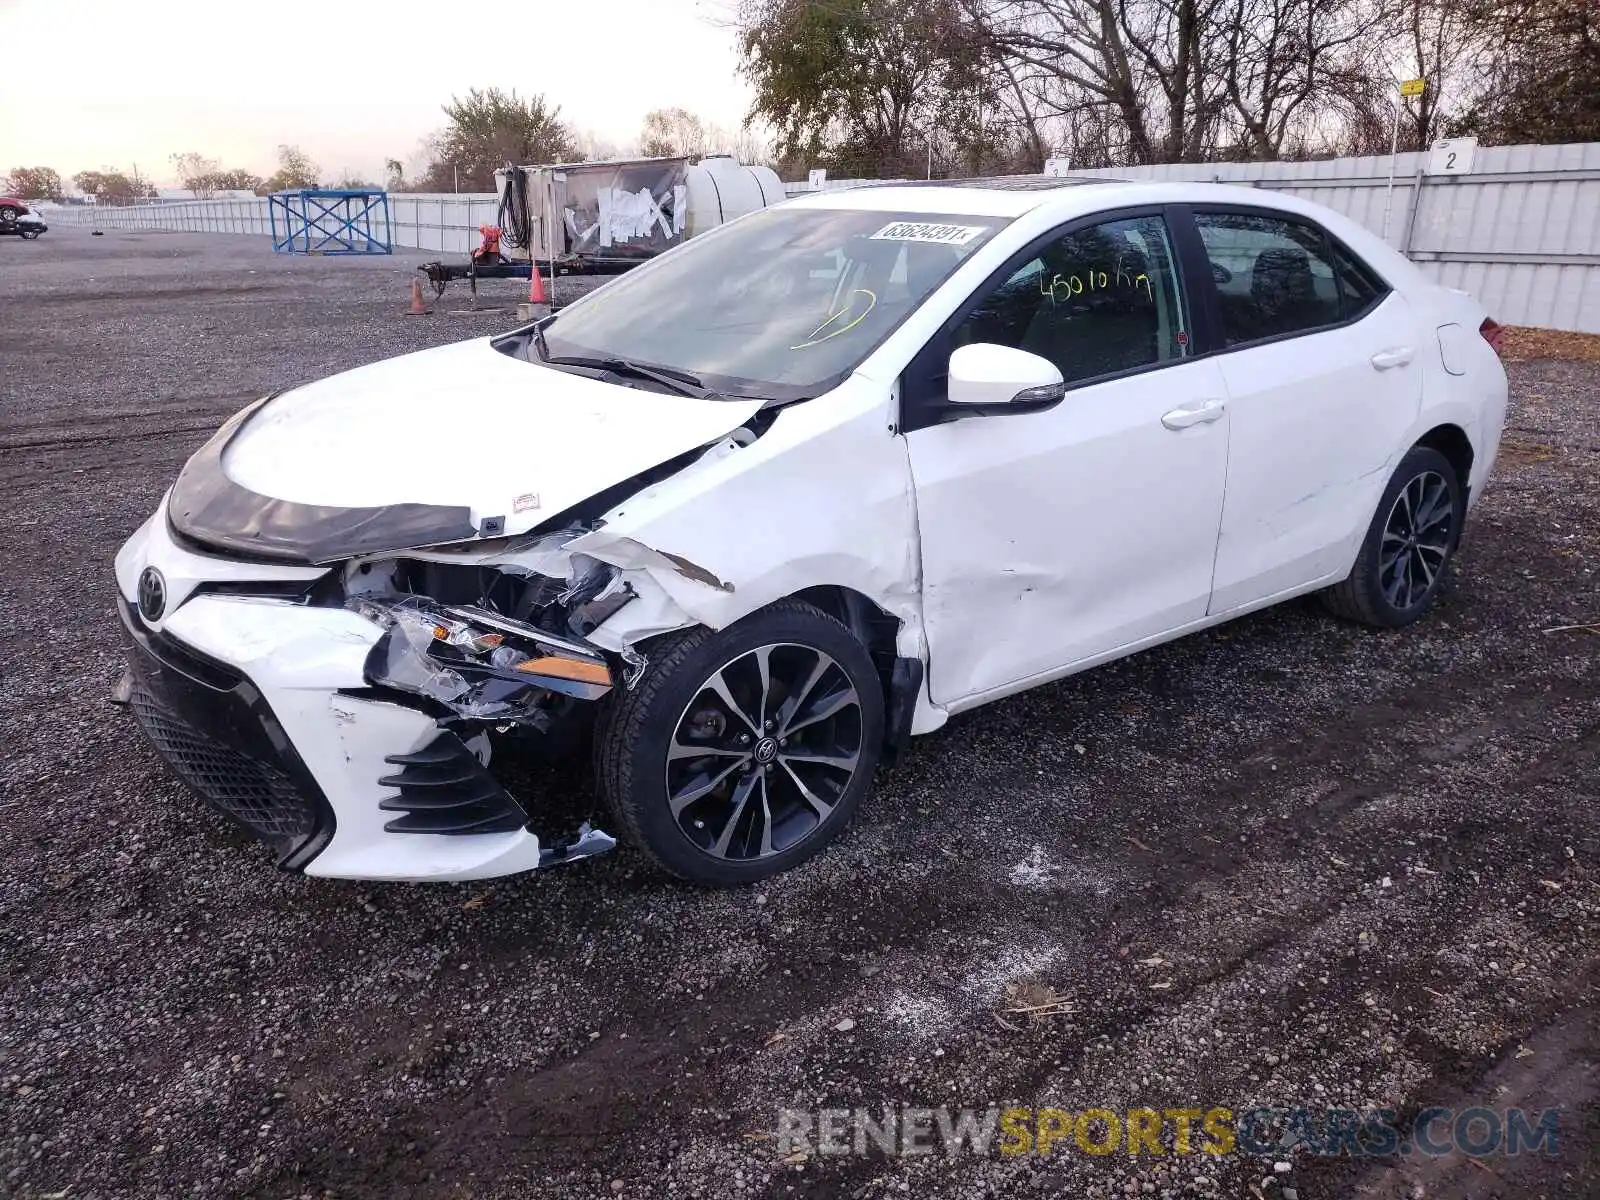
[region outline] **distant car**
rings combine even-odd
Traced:
[[[123,691],[151,740],[196,790],[281,849],[284,867],[352,879],[472,879],[571,860],[614,844],[592,825],[551,839],[549,803],[518,766],[565,731],[593,729],[597,783],[609,823],[671,873],[711,885],[754,881],[802,862],[848,827],[884,755],[962,711],[1309,592],[1340,616],[1391,629],[1413,622],[1432,605],[1495,459],[1508,399],[1496,325],[1470,296],[1437,286],[1375,236],[1326,208],[1279,194],[1211,185],[1025,180],[971,186],[884,186],[811,195],[739,219],[668,252],[549,317],[509,333],[381,362],[257,401],[222,426],[115,560],[122,616],[134,644]]]
[[[35,239],[48,230],[48,226],[44,222],[37,214],[32,212],[23,201],[14,198],[0,196],[0,235],[16,234],[27,240]]]

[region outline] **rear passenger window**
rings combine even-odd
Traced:
[[[1329,240],[1320,228],[1300,221],[1261,214],[1199,212],[1194,217],[1213,272],[1226,342],[1231,346],[1315,329],[1355,318],[1375,304],[1384,291],[1370,271]]]

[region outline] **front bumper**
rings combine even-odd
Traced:
[[[146,736],[183,781],[225,815],[278,850],[280,866],[292,870],[304,867],[325,848],[335,832],[334,810],[262,696],[245,675],[216,660],[195,653],[171,637],[145,629],[135,605],[125,603],[119,607],[130,642],[126,699]]]
[[[122,614],[131,642],[128,699],[144,731],[180,777],[213,806],[278,849],[281,866],[316,876],[381,880],[466,880],[502,875],[599,853],[615,844],[606,834],[590,830],[569,846],[543,846],[515,806],[460,739],[418,708],[373,692],[363,674],[365,659],[383,631],[353,612],[264,597],[210,592],[187,584],[230,569],[234,562],[195,555],[172,541],[162,520],[153,519],[129,540],[116,560]],[[152,624],[137,612],[138,577],[148,564],[183,584],[172,590],[174,606]]]

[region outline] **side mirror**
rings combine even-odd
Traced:
[[[972,412],[1019,413],[1040,411],[1060,402],[1067,392],[1060,370],[1046,358],[1021,350],[992,343],[974,343],[956,349],[949,358],[948,401]]]

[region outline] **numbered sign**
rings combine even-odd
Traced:
[[[1426,80],[1420,78],[1403,81],[1400,86],[1400,94],[1405,97],[1414,97],[1422,94],[1426,88]]]
[[[814,168],[809,171],[808,180],[810,189],[814,191],[823,190],[826,182],[827,172],[825,168]]]
[[[1463,174],[1471,172],[1478,140],[1470,137],[1434,141],[1430,148],[1427,170],[1432,175]]]
[[[1046,159],[1044,166],[1044,175],[1051,177],[1064,177],[1069,173],[1071,166],[1070,158],[1062,157],[1052,157]]]

